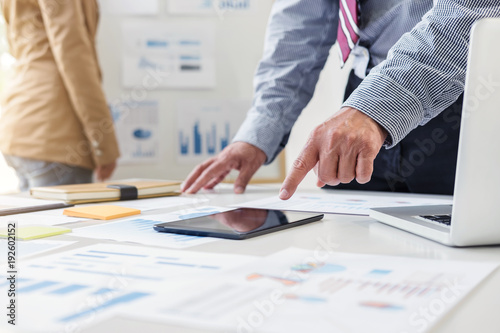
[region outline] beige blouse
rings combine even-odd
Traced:
[[[57,162],[93,169],[98,165],[110,164],[118,158],[119,152],[111,115],[102,89],[101,75],[96,53],[95,40],[99,14],[96,0],[0,0],[6,23],[7,38],[11,53],[17,60],[12,77],[8,80],[1,100],[2,112],[0,119],[0,149],[3,153],[33,159]]]

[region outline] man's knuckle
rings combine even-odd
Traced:
[[[344,141],[346,145],[351,146],[357,141],[357,136],[355,134],[351,133],[348,133],[344,135]]]
[[[333,129],[328,132],[328,138],[329,138],[331,142],[337,142],[341,140],[342,138],[342,133],[335,129]]]
[[[209,167],[213,162],[213,158],[211,158],[201,163],[197,168],[199,170],[203,170]]]
[[[339,179],[341,183],[347,184],[351,182],[354,178],[355,177],[351,175],[341,174],[343,175],[339,175]]]
[[[310,135],[310,138],[318,137],[322,135],[323,131],[323,126],[321,125],[317,126],[313,129],[313,130]]]
[[[293,166],[293,168],[299,171],[306,171],[307,169],[307,164],[302,158],[298,158],[294,161]]]
[[[372,173],[368,170],[364,169],[365,170],[359,170],[361,171],[357,172],[357,177],[360,178],[364,179],[370,176],[371,174]]]
[[[380,147],[373,141],[368,140],[364,140],[359,143],[358,149],[360,155],[370,157],[375,157],[378,153],[379,152],[381,147]]]
[[[320,173],[318,176],[318,178],[321,182],[326,183],[332,183],[336,181],[337,179],[336,175],[331,174],[327,173]]]

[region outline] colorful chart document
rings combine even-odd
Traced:
[[[299,211],[340,214],[363,215],[369,215],[369,209],[379,207],[415,206],[422,205],[441,205],[452,204],[452,198],[434,199],[423,197],[416,197],[381,195],[367,195],[347,194],[343,191],[326,191],[322,194],[314,193],[296,193],[291,199],[284,201],[275,196],[239,204],[235,205],[239,207]]]
[[[138,301],[150,299],[155,295],[164,294],[171,290],[180,290],[186,285],[196,284],[240,265],[248,264],[256,258],[249,256],[184,252],[154,248],[99,244],[28,261],[21,261],[17,283],[17,300],[19,317],[15,327],[24,331],[39,332],[68,332],[81,331],[86,326],[95,324],[100,320],[121,311],[125,313],[128,307],[133,311],[140,311]],[[10,282],[1,274],[0,290],[5,290]]]
[[[342,332],[404,332],[408,333],[425,332],[495,269],[499,265],[486,263],[444,261],[395,257],[311,251],[291,248],[236,269],[217,280],[208,281],[194,289],[170,294],[166,297],[143,304],[140,317],[147,317],[179,324],[212,328],[230,332],[311,332],[319,333]],[[138,314],[130,312],[131,317]]]

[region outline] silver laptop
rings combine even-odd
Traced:
[[[370,216],[378,221],[450,246],[471,246],[500,244],[500,95],[500,19],[483,19],[475,24],[472,30],[463,108],[453,205],[443,206],[427,206],[371,209]]]

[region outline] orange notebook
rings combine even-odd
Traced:
[[[120,206],[110,205],[98,205],[94,206],[89,206],[69,208],[64,210],[62,214],[72,217],[76,217],[92,219],[107,220],[130,216],[139,214],[142,212],[137,209],[128,208]]]

